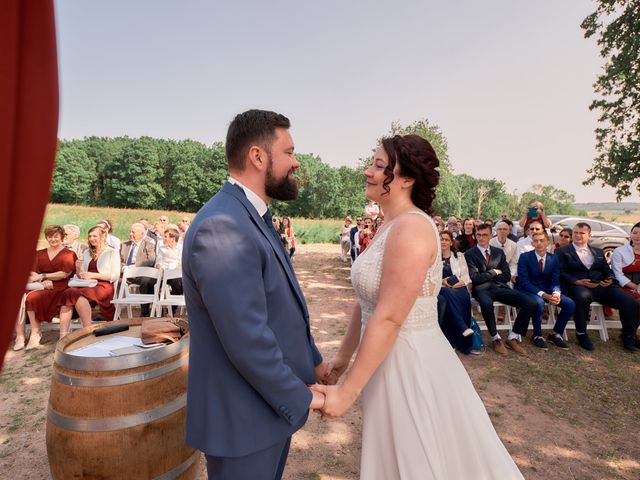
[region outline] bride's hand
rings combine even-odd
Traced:
[[[343,385],[339,386],[331,385],[320,385],[316,384],[311,386],[311,390],[324,394],[325,396],[324,404],[321,410],[323,417],[335,418],[343,416],[348,410],[357,398],[357,393],[348,391]]]
[[[342,356],[335,356],[332,360],[328,362],[324,375],[324,383],[328,385],[335,385],[339,379],[344,373],[348,367],[350,362],[350,358],[340,357]]]

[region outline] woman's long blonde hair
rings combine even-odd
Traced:
[[[88,231],[88,235],[97,230],[99,233],[100,240],[102,245],[106,247],[107,230],[97,224]],[[92,245],[88,241],[89,247],[89,251],[92,259],[96,259],[99,254],[96,247]],[[100,249],[104,251],[104,248]]]

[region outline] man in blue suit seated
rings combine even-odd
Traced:
[[[307,388],[325,376],[325,365],[311,335],[307,306],[290,261],[275,230],[268,205],[271,199],[289,200],[296,199],[298,188],[294,173],[300,165],[296,159],[288,119],[274,112],[251,110],[236,116],[229,126],[225,145],[230,177],[218,193],[203,206],[187,231],[183,248],[183,284],[190,324],[190,348],[187,408],[186,443],[206,453],[208,479],[233,479],[272,480],[281,478],[288,453],[291,435],[305,424],[309,410],[323,407],[324,396]]]
[[[559,306],[561,310],[554,325],[553,332],[548,335],[548,339],[558,347],[565,350],[569,348],[567,344],[562,337],[565,328],[575,309],[575,303],[568,297],[561,294],[560,283],[560,273],[558,260],[554,255],[547,252],[550,241],[547,231],[544,230],[531,234],[531,240],[534,250],[522,254],[518,261],[518,279],[515,287],[529,296],[536,301],[536,307],[532,320],[534,333],[533,342],[535,346],[544,349],[548,348],[547,344],[542,335],[542,316],[545,303],[555,306]]]
[[[634,298],[624,292],[615,279],[614,275],[606,260],[602,249],[591,247],[588,243],[592,231],[589,223],[579,222],[572,229],[572,243],[556,249],[555,253],[558,258],[560,266],[560,278],[564,292],[573,299],[576,305],[574,316],[577,338],[581,347],[590,351],[595,349],[587,333],[586,326],[589,316],[590,304],[595,301],[607,306],[618,309],[622,328],[622,340],[623,346],[627,351],[636,352],[640,346],[636,334],[640,321],[638,317],[638,305]]]

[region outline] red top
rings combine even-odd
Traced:
[[[640,254],[635,254],[635,256],[634,261],[630,264],[624,267],[623,266],[622,272],[625,273],[635,273],[640,272]]]

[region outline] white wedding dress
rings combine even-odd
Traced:
[[[423,295],[417,299],[402,327],[392,350],[371,378],[362,393],[363,423],[360,480],[499,480],[524,479],[496,433],[480,398],[476,392],[464,367],[440,330],[437,317],[437,299],[442,277],[442,265],[438,238],[438,253],[436,262],[430,268],[423,286]],[[390,222],[356,260],[352,267],[352,281],[362,312],[362,334],[375,309],[379,290],[386,239],[393,226]],[[433,221],[424,212],[410,212],[420,214],[435,228]]]

